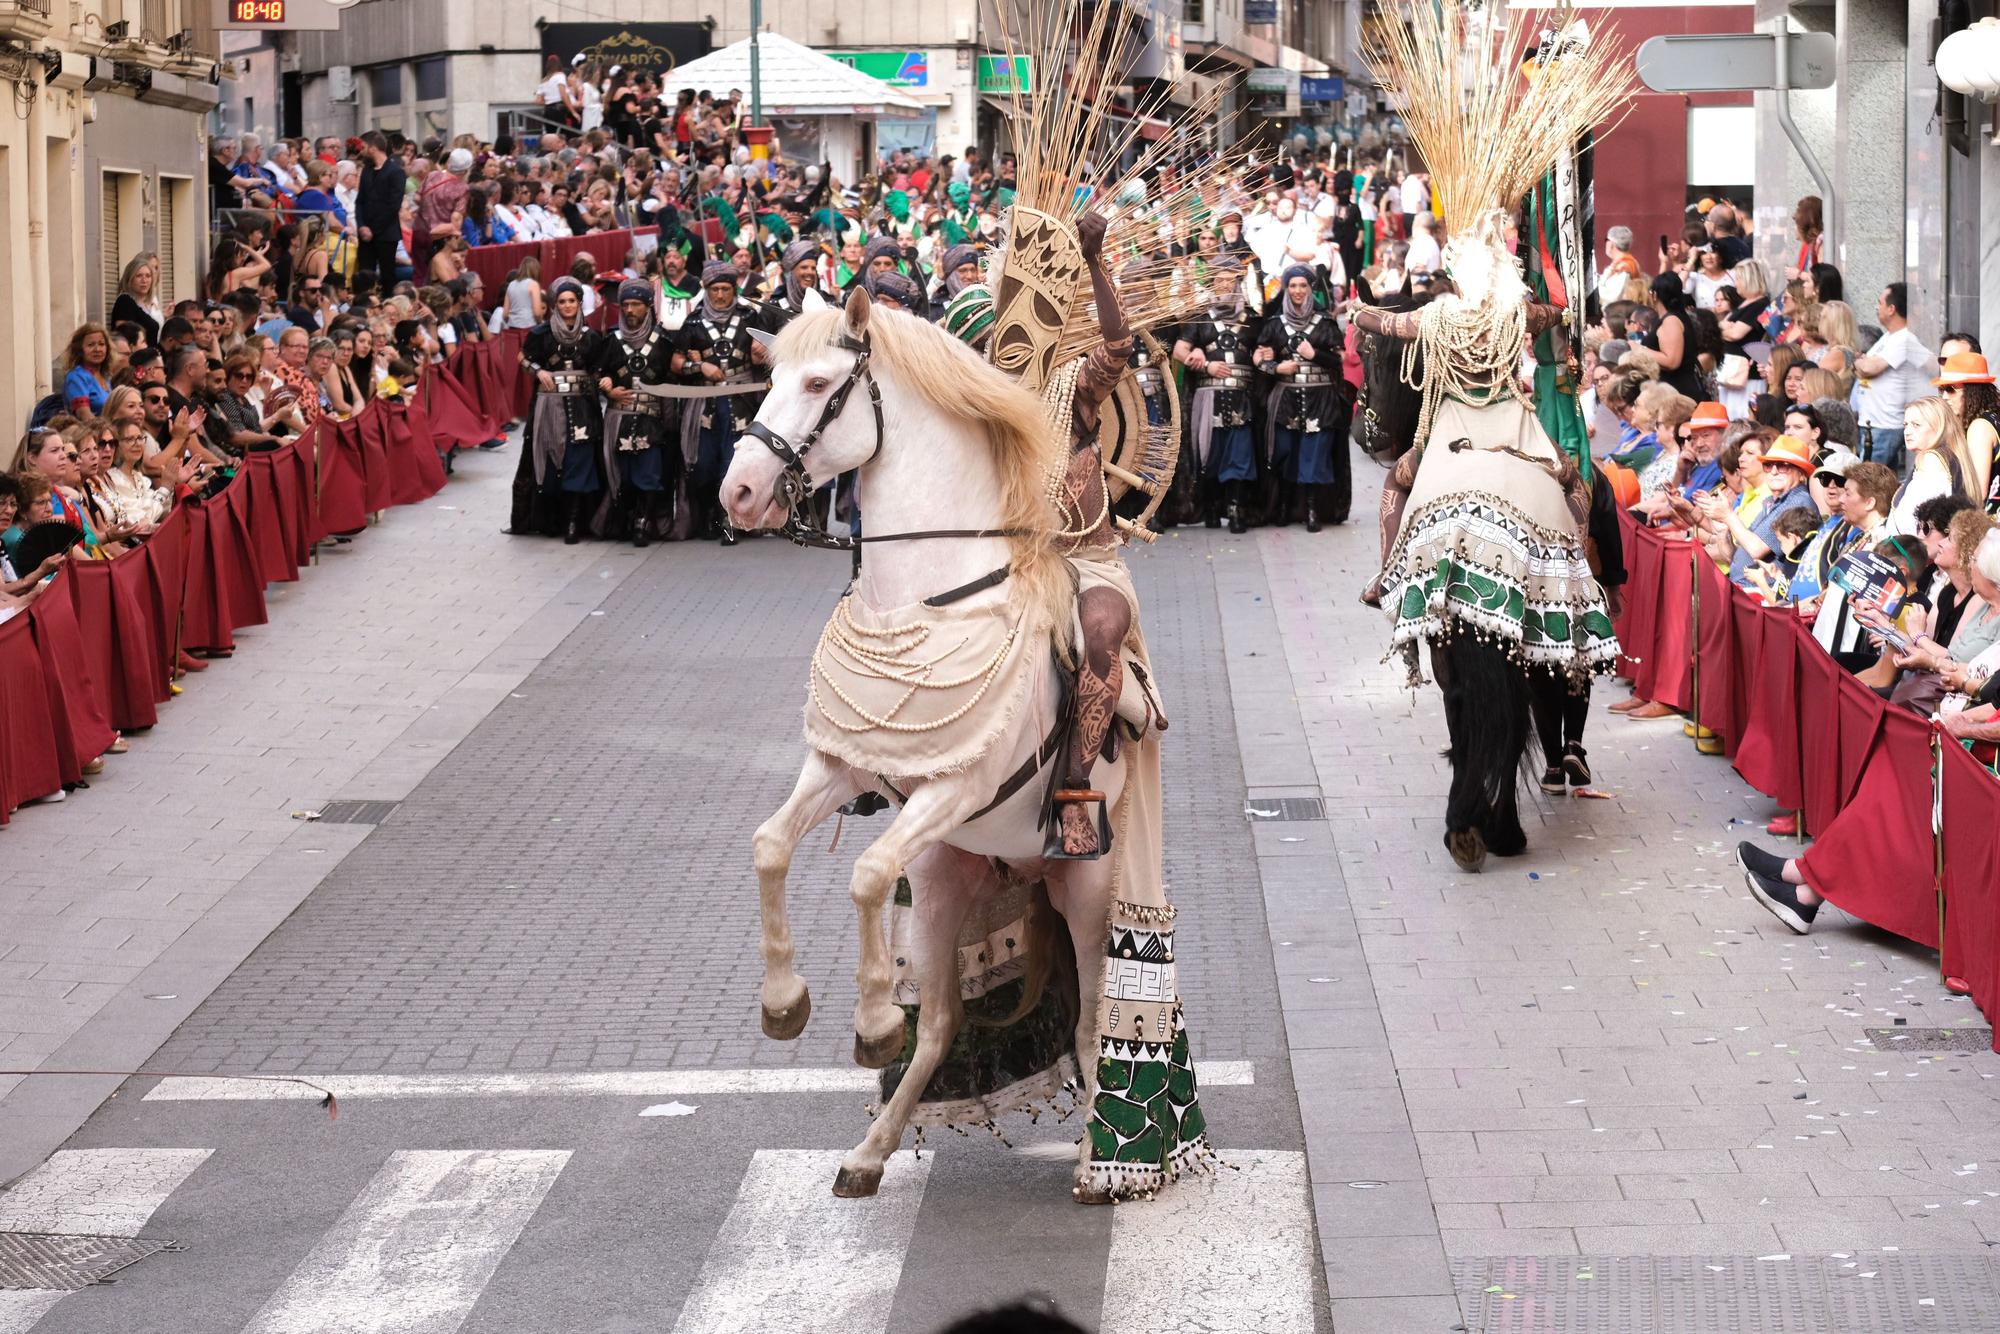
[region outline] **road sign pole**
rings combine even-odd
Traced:
[[[1820,191],[1822,202],[1822,243],[1826,254],[1836,260],[1839,253],[1836,247],[1839,212],[1831,180],[1796,125],[1789,104],[1790,79],[1787,20],[1781,17],[1770,20],[1767,26],[1776,36],[1778,46],[1775,73],[1774,103],[1780,124],[1792,145],[1802,159]]]

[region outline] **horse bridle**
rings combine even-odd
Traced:
[[[856,550],[859,538],[829,534],[818,520],[809,501],[813,489],[806,471],[806,456],[816,446],[827,428],[841,415],[854,389],[865,381],[874,415],[876,439],[874,448],[862,466],[878,457],[884,444],[885,426],[880,388],[868,368],[873,350],[867,333],[858,338],[844,332],[830,344],[855,353],[855,359],[844,381],[831,393],[816,422],[796,446],[760,421],[751,421],[744,433],[762,442],[784,466],[778,482],[778,493],[788,509],[782,533],[796,545],[838,550]]]
[[[841,416],[856,386],[866,383],[875,423],[875,444],[867,459],[855,467],[865,467],[879,456],[885,442],[885,421],[880,388],[870,370],[872,348],[869,336],[842,332],[829,345],[856,354],[845,380],[830,394],[816,422],[795,446],[761,421],[752,421],[743,433],[763,443],[784,465],[776,488],[788,511],[781,533],[798,546],[854,552],[857,571],[862,544],[944,538],[982,538],[1026,536],[1026,529],[944,529],[862,536],[830,534],[819,521],[810,502],[813,487],[807,473],[806,456],[818,444],[827,428]]]

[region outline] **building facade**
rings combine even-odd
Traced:
[[[161,256],[163,294],[170,300],[195,294],[206,238],[205,117],[217,102],[213,34],[204,35],[192,0],[0,0],[0,80],[11,85],[14,114],[0,119],[0,297],[0,308],[20,314],[8,338],[0,343],[0,421],[10,442],[41,398],[57,384],[56,363],[76,325],[106,315],[125,263],[144,251]]]

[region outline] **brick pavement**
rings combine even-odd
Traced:
[[[852,858],[879,822],[849,821],[835,857],[824,829],[799,850],[789,899],[801,970],[821,1003],[802,1040],[772,1043],[749,1022],[761,973],[748,833],[788,792],[803,754],[797,730],[806,657],[845,578],[845,561],[766,539],[727,550],[700,543],[658,550],[367,839],[172,1039],[159,1062],[190,1070],[327,1073],[846,1064],[852,1040],[843,1016],[853,987],[855,922],[844,884]],[[1218,540],[1197,530],[1131,554],[1172,722],[1167,776],[1168,876],[1183,910],[1182,976],[1198,1058],[1269,1060],[1258,1076],[1283,1086],[1284,1039],[1251,863],[1211,567]]]
[[[302,895],[360,833],[333,826],[306,827],[291,816],[364,783],[369,795],[401,796],[520,676],[544,639],[584,613],[571,582],[594,566],[607,586],[633,562],[611,549],[512,540],[498,533],[513,469],[510,450],[464,458],[447,490],[418,506],[393,510],[349,546],[328,545],[299,582],[268,589],[269,624],[239,632],[237,655],[185,680],[185,693],[162,707],[162,720],[65,803],[23,809],[0,835],[0,1064],[80,1069],[113,1052],[102,1043],[64,1050],[114,1004],[121,1055],[143,1060],[178,1018],[180,985],[149,986],[151,1002],[134,990],[179,941],[205,953],[242,923],[242,891],[263,867],[268,890],[275,856],[290,843],[305,861],[284,873]],[[0,1128],[30,1098],[67,1081],[0,1079]]]
[[[1746,897],[1732,850],[1775,812],[1720,759],[1699,757],[1676,723],[1629,723],[1602,708],[1625,692],[1600,682],[1586,741],[1605,802],[1523,797],[1530,852],[1459,874],[1441,845],[1445,732],[1437,692],[1400,689],[1401,669],[1380,663],[1387,623],[1355,599],[1373,564],[1373,524],[1312,537],[1296,529],[1256,534],[1272,610],[1261,629],[1253,600],[1267,591],[1254,571],[1224,597],[1223,616],[1251,644],[1280,640],[1290,680],[1276,685],[1231,642],[1232,685],[1248,725],[1282,735],[1290,709],[1305,741],[1264,777],[1272,791],[1323,792],[1330,806],[1325,874],[1266,881],[1276,945],[1336,1324],[1342,1330],[1434,1327],[1483,1256],[1716,1256],[1693,1271],[1732,1283],[1742,1265],[1825,1264],[1836,1280],[1867,1273],[1904,1251],[1982,1253],[2000,1240],[2000,1147],[1992,1052],[1901,1054],[1869,1045],[1863,1027],[1982,1025],[1971,1005],[1938,986],[1933,955],[1827,908],[1809,938],[1796,938]],[[1507,1317],[1482,1276],[1460,1292],[1468,1326]],[[1373,514],[1373,485],[1363,484],[1355,513]],[[1292,965],[1299,949],[1317,950],[1326,963]],[[1353,1177],[1387,1182],[1364,1192],[1345,1185]]]

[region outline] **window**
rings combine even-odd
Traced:
[[[371,101],[374,107],[399,106],[402,101],[402,69],[400,65],[388,65],[369,70]]]
[[[417,62],[415,66],[416,102],[443,101],[447,96],[447,60],[441,56]]]

